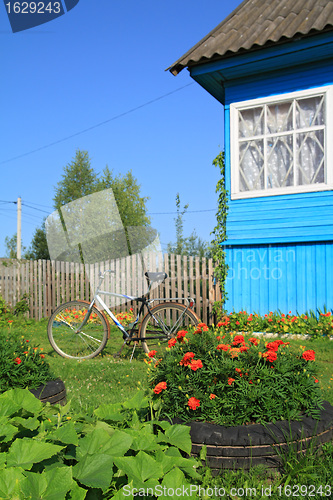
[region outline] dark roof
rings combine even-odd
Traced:
[[[333,0],[244,0],[228,17],[184,55],[168,68],[175,76],[185,67],[224,58],[233,54],[260,48],[266,45],[289,40],[296,36],[303,36],[329,29],[333,30]]]

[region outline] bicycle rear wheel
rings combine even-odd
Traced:
[[[186,308],[186,306],[182,304],[167,302],[156,306],[151,309],[152,317],[148,312],[141,323],[140,334],[143,350],[147,353],[153,350],[160,352],[169,345],[167,343],[170,338],[174,338],[179,330],[186,330],[191,327],[196,327],[200,321],[197,315],[191,310]]]
[[[56,309],[51,316],[48,323],[48,337],[52,347],[59,355],[66,358],[81,359],[89,359],[98,355],[103,349],[107,342],[109,334],[109,325],[103,313],[94,306],[87,322],[81,330],[78,330],[83,321],[89,307],[89,303],[82,301],[72,301],[63,304]]]

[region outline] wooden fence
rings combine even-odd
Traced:
[[[1,259],[0,264],[0,294],[8,304],[14,307],[24,294],[27,294],[30,306],[29,317],[36,319],[50,316],[56,307],[64,302],[77,299],[90,300],[96,287],[100,271],[111,269],[115,271],[111,274],[107,274],[102,289],[112,292],[135,296],[140,296],[147,291],[147,281],[144,277],[144,270],[167,272],[168,277],[165,282],[153,288],[150,294],[150,298],[183,298],[192,297],[195,301],[194,309],[203,322],[208,324],[213,321],[212,308],[214,301],[220,299],[218,286],[214,286],[212,259],[175,255],[161,254],[157,257],[152,255],[145,258],[144,262],[136,255],[112,261],[89,265],[65,262],[58,262],[42,260],[34,261],[21,261]],[[105,301],[109,307],[118,312],[133,307],[136,312],[136,304],[125,300],[110,299]]]

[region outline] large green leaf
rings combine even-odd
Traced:
[[[195,491],[196,487],[193,485],[191,485],[187,482],[183,473],[180,469],[175,468],[168,472],[162,480],[163,494],[159,496],[158,495],[158,499],[179,500],[179,498],[190,498],[193,500],[199,498]]]
[[[50,434],[48,434],[47,438],[52,440],[59,441],[65,444],[72,444],[76,446],[78,445],[79,441],[78,436],[73,423],[72,422],[68,422],[60,427]]]
[[[113,474],[113,459],[108,455],[97,454],[93,455],[88,455],[82,458],[73,468],[73,474],[74,478],[84,485],[95,488],[101,488],[104,492],[110,485]]]
[[[28,438],[21,439],[16,439],[9,449],[7,456],[7,466],[21,467],[26,470],[30,470],[34,463],[38,463],[53,456],[61,451],[64,447],[48,443],[36,441]]]
[[[122,421],[126,419],[126,415],[122,412],[122,404],[118,403],[114,404],[103,404],[98,407],[94,412],[97,417],[102,420],[111,421]]]
[[[11,419],[11,423],[15,425],[20,426],[26,429],[33,430],[37,429],[40,425],[40,421],[35,417],[25,418],[19,417],[15,417]]]
[[[114,461],[118,468],[122,470],[128,477],[128,482],[138,480],[141,482],[145,482],[148,479],[152,478],[157,479],[161,478],[163,474],[163,470],[161,465],[153,458],[141,450],[135,457],[127,457],[115,458]]]
[[[166,430],[164,436],[159,432],[158,442],[166,442],[175,446],[183,451],[188,454],[190,454],[192,446],[190,435],[190,428],[187,426],[181,425],[175,424],[177,425],[173,425]]]
[[[180,453],[178,449],[172,447],[164,451],[160,450],[156,455],[156,459],[162,466],[164,475],[171,470],[176,467],[180,469],[187,474],[192,477],[198,479],[201,477],[196,471],[198,465],[197,461],[193,458],[184,458]]]
[[[19,432],[17,428],[10,423],[8,422],[8,418],[6,417],[0,417],[0,438],[1,442],[7,442],[11,441],[14,436]]]
[[[138,451],[142,450],[143,451],[155,451],[161,447],[157,442],[157,437],[152,431],[150,427],[142,427],[140,431],[129,429],[125,431],[132,436],[133,440],[131,447],[133,450]]]
[[[21,488],[25,498],[31,498],[35,500],[65,500],[67,492],[70,490],[73,485],[72,472],[71,467],[61,466],[39,474],[30,472],[25,473],[27,480]]]
[[[20,494],[20,486],[24,485],[25,479],[23,473],[23,469],[19,468],[9,468],[0,470],[0,496],[1,500],[17,500],[22,498]]]
[[[71,500],[83,500],[85,499],[87,494],[87,490],[83,488],[82,488],[74,481],[71,489],[68,494],[68,499]]]
[[[23,409],[33,414],[37,414],[42,410],[43,404],[27,389],[13,389],[7,391],[0,395],[0,416],[9,416],[17,412],[18,409]]]
[[[92,455],[96,453],[102,454],[106,454],[117,457],[122,456],[127,452],[131,445],[133,439],[128,433],[121,431],[115,430],[111,436],[107,431],[102,428],[98,428],[83,438],[79,440],[79,445],[77,449],[77,457],[80,458],[87,455]]]
[[[127,400],[123,403],[123,408],[126,409],[133,409],[137,410],[141,408],[145,408],[149,406],[149,401],[147,397],[145,396],[145,392],[140,390],[136,392],[136,393],[131,399]]]

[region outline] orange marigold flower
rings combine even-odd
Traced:
[[[14,321],[12,320],[8,320],[8,323],[12,323]]]
[[[235,380],[235,379],[230,377],[229,379],[228,377],[228,385],[232,385],[232,384]]]
[[[17,365],[21,364],[22,360],[18,357],[17,358],[16,357],[14,361]]]
[[[148,353],[148,357],[151,358],[152,358],[156,355],[157,351],[156,350],[152,350]]]
[[[239,343],[243,343],[244,341],[244,336],[242,335],[236,335],[233,340],[233,345],[238,345]]]
[[[212,393],[211,393],[209,397],[211,400],[216,398],[216,395]]]
[[[256,346],[259,344],[259,339],[255,338],[256,337],[253,337],[249,338],[249,341]]]
[[[188,366],[191,362],[195,355],[193,352],[187,352],[182,359],[179,364],[182,366]]]
[[[236,372],[241,373],[242,371],[240,368],[236,368],[235,370]]]
[[[220,327],[224,325],[222,322],[218,322],[217,325],[217,327]]]
[[[245,352],[250,348],[248,346],[244,345],[242,346],[241,346],[239,350],[241,351],[239,352]]]
[[[199,407],[200,407],[200,400],[194,397],[191,397],[188,402],[188,405],[190,409],[195,410]]]
[[[228,351],[230,349],[230,345],[228,344],[220,344],[215,348],[218,350]]]
[[[277,358],[277,353],[275,351],[269,350],[263,354],[263,357],[267,359],[268,361],[272,362],[276,360]]]
[[[193,371],[197,371],[196,370],[203,367],[202,361],[200,360],[192,360],[192,361],[189,366],[190,366],[190,367]]]
[[[177,339],[173,338],[169,340],[168,343],[168,347],[170,348],[174,347],[177,341]]]
[[[161,382],[157,384],[153,390],[153,391],[155,394],[159,394],[163,391],[161,390],[165,390],[167,389],[167,385],[166,382]]]
[[[180,330],[182,331],[178,331],[177,336],[177,338],[181,343],[188,332],[184,330]]]
[[[302,358],[308,361],[314,361],[315,359],[315,351],[311,350],[306,350],[308,351],[304,351],[302,355]]]
[[[230,348],[230,351],[229,351],[232,358],[237,357],[241,351],[239,348]]]
[[[277,351],[279,346],[280,345],[276,342],[278,341],[272,341],[274,342],[270,342],[266,344],[266,348],[270,351]]]
[[[41,359],[42,358],[45,358],[45,355],[44,354],[40,354]]]

